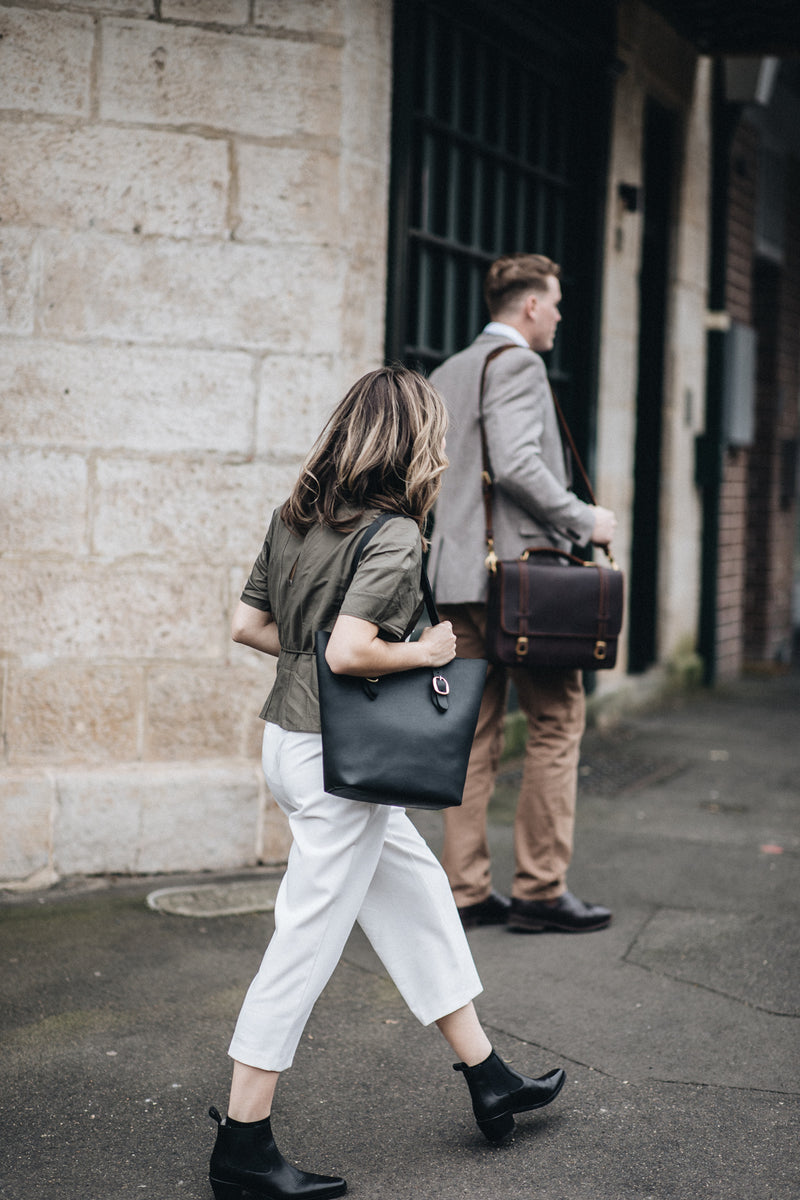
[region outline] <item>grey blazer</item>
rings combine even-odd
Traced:
[[[449,358],[431,374],[431,381],[446,401],[450,419],[447,435],[447,454],[450,462],[435,509],[429,573],[439,604],[485,602],[487,595],[485,521],[481,487],[482,462],[478,416],[480,380],[486,355],[495,347],[509,343],[513,348],[498,356],[488,367],[483,407],[493,484],[494,549],[499,558],[515,558],[529,545],[550,545],[563,550],[589,543],[594,526],[594,510],[569,491],[570,477],[544,363],[539,355],[498,335],[481,333],[469,347]]]

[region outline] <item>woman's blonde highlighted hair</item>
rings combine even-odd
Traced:
[[[302,536],[315,524],[323,524],[345,533],[354,529],[365,509],[397,512],[412,518],[421,528],[438,494],[447,459],[443,448],[448,416],[440,395],[421,374],[403,367],[385,367],[369,373],[356,382],[333,413],[311,451],[281,515],[289,530]]]

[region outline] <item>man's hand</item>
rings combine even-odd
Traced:
[[[617,522],[615,515],[612,510],[598,506],[594,508],[595,520],[593,532],[591,540],[593,544],[603,546],[609,545],[616,530]]]

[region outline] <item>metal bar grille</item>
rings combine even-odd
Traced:
[[[429,368],[473,339],[485,319],[481,287],[488,264],[500,254],[517,250],[539,251],[559,260],[563,259],[566,197],[569,187],[564,149],[569,108],[566,87],[551,66],[546,70],[531,46],[499,45],[491,36],[453,19],[453,15],[430,6],[420,9],[410,92],[412,98],[409,217],[407,255],[409,278],[403,359]]]
[[[597,371],[604,212],[616,22],[615,0],[570,0],[569,5],[553,5],[552,0],[399,0],[395,6],[394,82],[389,272],[386,349],[388,358],[428,370],[472,341],[487,318],[482,292],[486,268],[497,255],[516,250],[544,253],[561,263],[564,320],[547,366],[581,451],[591,467]]]

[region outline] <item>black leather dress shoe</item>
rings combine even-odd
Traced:
[[[484,901],[457,909],[463,926],[466,929],[480,926],[506,924],[511,904],[511,900],[493,890]]]
[[[607,908],[582,901],[567,891],[553,901],[528,901],[512,898],[510,911],[507,924],[509,929],[515,932],[538,932],[549,931],[573,933],[597,931],[605,928],[611,923],[612,913]]]

